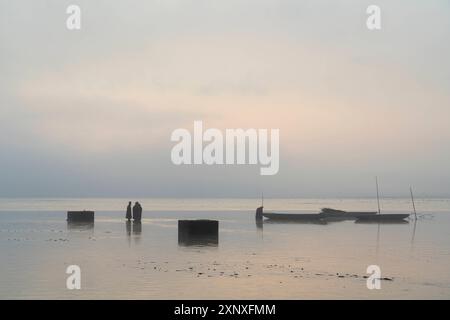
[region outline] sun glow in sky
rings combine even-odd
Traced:
[[[422,196],[450,196],[450,125],[450,6],[448,1],[376,1],[382,10],[382,30],[369,32],[365,24],[367,3],[363,1],[155,1],[77,1],[82,11],[82,30],[70,31],[65,28],[66,10],[71,1],[0,1],[0,146],[1,196],[166,196],[189,197],[228,196],[257,197],[262,191],[269,196],[373,196],[373,176],[378,175],[385,195],[406,196],[411,183]],[[201,120],[207,128],[280,128],[280,172],[274,177],[260,177],[258,166],[174,166],[170,160],[170,133],[177,128],[192,130],[194,120]]]

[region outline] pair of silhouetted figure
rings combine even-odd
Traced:
[[[126,213],[126,218],[129,222],[132,218],[135,221],[141,221],[142,213],[142,207],[139,202],[136,202],[134,206],[132,208],[132,202],[129,202]]]

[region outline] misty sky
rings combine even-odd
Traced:
[[[212,0],[104,0],[88,1],[0,0],[0,197],[104,197],[125,196],[174,197],[258,197],[262,191],[268,197],[335,197],[374,196],[374,176],[378,175],[383,196],[408,196],[408,187],[413,184],[418,196],[445,197],[450,195],[450,0],[415,1],[407,0],[388,1]],[[276,176],[259,176],[259,166],[174,166],[170,160],[171,132],[178,128],[192,129],[194,120],[202,120],[206,128],[280,128],[280,170]],[[380,5],[382,12],[382,31],[369,31],[366,27],[366,7],[371,4]],[[71,4],[80,5],[82,12],[82,30],[70,31],[66,29],[66,7]]]

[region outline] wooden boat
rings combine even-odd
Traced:
[[[282,225],[291,224],[297,224],[295,225],[302,224],[325,225],[329,224],[329,220],[323,219],[287,219],[283,220],[275,219],[266,219],[262,222],[260,222],[265,224],[263,225],[269,225],[284,224]]]
[[[273,221],[322,221],[345,220],[355,220],[358,222],[406,222],[405,219],[409,217],[409,214],[381,214],[378,183],[378,179],[376,176],[376,186],[377,196],[378,212],[373,211],[369,212],[359,211],[346,211],[329,208],[324,208],[318,213],[304,213],[298,214],[269,212],[271,213],[263,212],[263,206],[257,208],[255,218],[262,223],[263,217]],[[411,197],[413,202],[414,212],[415,212],[414,200],[412,193],[412,188],[411,191]]]
[[[264,217],[271,220],[286,221],[311,221],[323,219],[323,218],[324,217],[319,214],[309,213],[302,214],[278,213],[270,212],[272,213],[267,213],[263,212],[262,215]]]
[[[382,222],[399,221],[403,221],[411,215],[409,214],[378,214],[374,215],[361,216],[355,221],[358,222]]]
[[[289,213],[261,212],[260,214],[264,217],[271,220],[286,221],[304,221],[327,220],[354,220],[362,216],[368,216],[377,214],[377,212],[351,212],[339,210],[328,208],[324,208],[321,212],[317,213],[303,213],[297,214],[293,213]]]
[[[346,211],[329,208],[323,208],[319,214],[323,216],[323,218],[327,219],[331,219],[335,218],[341,220],[353,220],[358,218],[362,216],[366,216],[375,215],[378,213],[375,211],[366,212],[364,211]]]

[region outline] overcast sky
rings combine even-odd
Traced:
[[[378,175],[383,196],[407,196],[409,186],[413,184],[419,196],[450,197],[450,0],[417,1],[403,0],[392,1],[206,0],[104,0],[88,1],[0,0],[0,197],[112,197],[116,196],[191,197],[258,197],[262,191],[269,197],[345,197],[374,195],[374,176]],[[259,166],[174,166],[170,158],[172,131],[178,128],[193,129],[193,120],[202,120],[205,128],[280,128],[280,170],[276,176],[259,176]],[[382,30],[370,32],[366,27],[366,7],[374,3],[381,7]],[[82,10],[81,30],[69,31],[66,27],[66,7],[76,3]]]

